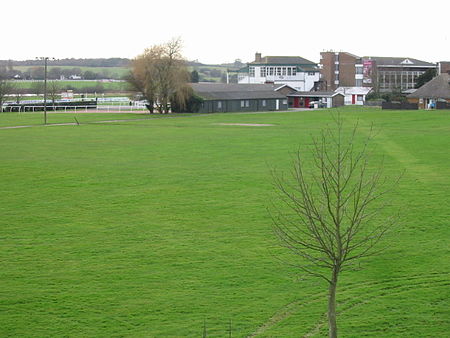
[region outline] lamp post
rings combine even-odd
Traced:
[[[47,124],[47,64],[49,59],[50,59],[54,60],[56,58],[44,57],[39,57],[36,59],[43,60],[44,62],[44,124]]]

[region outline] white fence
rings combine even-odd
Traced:
[[[109,113],[107,112],[116,113],[139,112],[147,111],[146,110],[145,106],[137,105],[111,105],[91,106],[87,105],[67,106],[61,106],[61,105],[53,107],[50,103],[47,107],[47,112],[54,113],[71,113],[75,112],[96,113]],[[3,112],[33,113],[42,113],[44,107],[41,105],[37,106],[33,105],[27,105],[23,106],[3,106]]]

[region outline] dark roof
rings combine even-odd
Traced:
[[[313,62],[301,57],[297,56],[264,56],[266,57],[262,57],[260,62],[254,61],[249,64],[263,64],[272,65],[270,64],[277,65],[305,65],[316,66],[316,63]]]
[[[230,100],[253,99],[285,99],[286,96],[274,90],[278,87],[277,86],[266,84],[233,84],[211,83],[195,83],[191,85],[196,94],[206,100]]]
[[[412,58],[406,57],[388,57],[368,56],[364,56],[363,59],[368,59],[375,60],[377,64],[377,66],[413,66],[432,67],[436,67],[436,65],[435,64],[420,60]]]
[[[439,98],[446,99],[450,99],[450,75],[447,73],[443,73],[425,84],[418,89],[413,93],[406,96],[409,98],[433,98],[437,99]]]
[[[290,97],[333,97],[337,95],[345,96],[344,95],[344,94],[337,92],[329,91],[331,92],[323,91],[301,91],[297,92],[294,92],[290,94],[287,95]]]

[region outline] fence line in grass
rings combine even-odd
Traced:
[[[126,105],[106,105],[94,106],[90,105],[62,106],[61,105],[55,106],[50,105],[46,107],[48,112],[70,112],[74,111],[95,112],[131,112],[138,111],[136,112],[146,111],[146,108],[142,106]],[[9,106],[3,107],[3,112],[16,112],[20,113],[27,112],[43,112],[43,105],[25,105],[23,106]]]

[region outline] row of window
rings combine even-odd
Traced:
[[[273,76],[295,76],[297,73],[297,67],[279,67],[269,66],[267,67],[259,67],[260,69],[260,77]],[[250,65],[249,70],[250,77],[255,77],[255,67]],[[314,71],[312,74],[314,75]]]
[[[387,89],[400,88],[404,90],[414,88],[417,80],[417,77],[424,73],[424,71],[380,71],[378,74],[378,82],[380,89]]]
[[[249,108],[250,106],[250,100],[241,100],[240,103],[240,107],[243,108]],[[217,107],[218,109],[222,109],[223,105],[223,102],[221,101],[217,101]],[[267,101],[265,100],[261,100],[261,105],[262,107],[266,107],[267,105]],[[287,104],[287,100],[283,100],[282,102],[283,104]]]
[[[248,108],[250,105],[250,101],[248,100],[241,100],[240,103],[241,108]],[[218,109],[222,109],[222,101],[217,101],[217,107]],[[261,105],[262,107],[266,107],[267,104],[266,100],[261,100]]]

